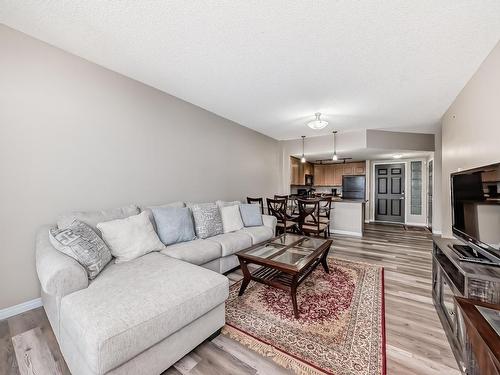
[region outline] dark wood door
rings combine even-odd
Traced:
[[[375,220],[381,221],[405,223],[405,164],[384,164],[375,166]]]

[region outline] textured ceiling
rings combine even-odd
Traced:
[[[305,1],[202,1],[60,0],[0,0],[0,21],[11,27],[120,73],[138,80],[277,139],[288,139],[329,133],[333,128],[343,130],[371,128],[427,132],[432,131],[453,100],[500,38],[500,0],[463,0]],[[321,131],[312,131],[305,126],[318,110],[331,125]]]

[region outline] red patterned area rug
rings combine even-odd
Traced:
[[[330,273],[326,274],[320,265],[299,287],[297,296],[300,315],[299,319],[294,319],[291,298],[288,293],[259,283],[251,282],[242,297],[237,297],[241,281],[231,286],[229,299],[226,303],[226,325],[223,329],[223,333],[281,365],[299,374],[370,375],[386,375],[384,300],[384,283],[383,268],[366,264],[328,258]]]

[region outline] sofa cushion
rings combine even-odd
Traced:
[[[218,258],[203,264],[200,266],[216,272],[221,273],[222,273],[221,269],[220,268],[220,259],[222,258]]]
[[[220,258],[220,273],[224,273],[233,269],[239,266],[240,265],[238,257],[235,255],[230,255],[222,258]]]
[[[97,223],[119,219],[127,218],[127,217],[139,214],[140,210],[135,204],[123,207],[110,209],[97,211],[76,211],[67,213],[59,216],[57,222],[58,228],[63,229],[69,227],[75,219],[85,223],[94,229],[97,234],[101,236],[100,232],[97,228]]]
[[[95,374],[103,374],[120,365],[169,336],[222,303],[228,298],[228,279],[224,276],[198,266],[156,253],[151,253],[132,261],[118,264],[111,264],[85,289],[64,297],[61,303],[61,345],[70,340]]]
[[[241,231],[226,233],[212,237],[211,237],[206,240],[215,242],[221,245],[222,249],[222,256],[231,255],[252,245],[252,240],[249,234],[245,233]]]
[[[162,254],[178,259],[197,265],[201,265],[208,262],[221,257],[222,251],[221,245],[215,242],[206,240],[199,239],[197,240],[174,244],[161,251]]]
[[[166,247],[160,240],[154,229],[152,224],[146,212],[142,212],[141,214],[128,217],[128,218],[110,221],[97,224],[98,229],[102,232],[102,236],[111,250],[111,254],[116,258],[116,263],[129,261],[154,251],[161,251]]]
[[[277,219],[275,216],[263,214],[263,216],[262,214],[263,225],[268,227],[272,229],[274,231],[276,230],[277,220]]]
[[[229,206],[221,207],[220,210],[223,226],[224,233],[228,233],[242,229],[244,225],[241,217],[238,205],[233,205]]]
[[[160,208],[172,207],[177,208],[181,208],[186,207],[186,204],[184,202],[180,201],[176,201],[174,202],[157,205],[151,206],[142,206],[140,207],[142,211],[146,211],[147,209]]]
[[[192,215],[190,209],[186,207],[182,208],[172,207],[156,207],[152,209],[157,232],[162,242],[166,245],[171,245],[176,243],[194,240],[196,236],[195,234]]]
[[[270,239],[274,236],[274,233],[272,229],[266,226],[261,226],[251,227],[247,227],[240,230],[239,232],[242,232],[248,235],[252,238],[252,244],[256,244]]]
[[[257,204],[243,204],[239,206],[241,217],[245,227],[263,226],[263,221],[262,216],[260,208]]]
[[[194,204],[189,206],[193,214],[194,221],[195,225],[196,235],[202,239],[213,236],[223,233],[223,226],[221,216],[219,209],[215,203],[204,203],[200,204]]]

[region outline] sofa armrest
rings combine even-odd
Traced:
[[[263,214],[262,217],[263,221],[263,225],[272,229],[273,233],[275,233],[277,222],[276,216],[268,215]]]
[[[55,249],[50,242],[48,233],[50,227],[46,226],[38,231],[36,238],[36,268],[41,287],[45,293],[61,297],[82,289],[88,288],[88,276],[86,271],[77,261]]]

